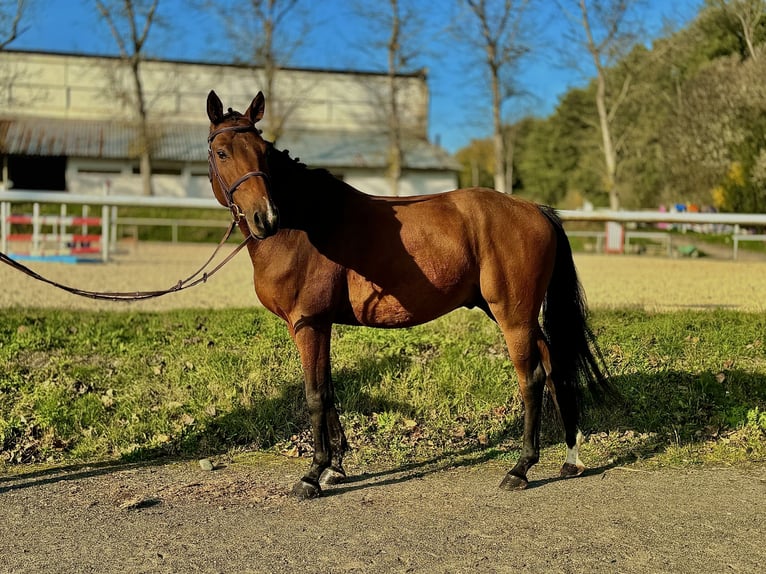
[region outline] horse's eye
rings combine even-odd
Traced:
[[[227,156],[226,152],[222,150],[218,150],[217,153],[218,157],[223,160],[224,160],[228,157]]]

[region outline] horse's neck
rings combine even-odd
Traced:
[[[283,226],[306,231],[311,235],[321,234],[334,227],[337,221],[342,215],[344,206],[350,201],[354,201],[361,193],[322,170],[313,170],[296,163],[286,163],[285,159],[292,162],[289,158],[281,157],[278,168],[273,174],[275,186],[280,197],[278,204]]]

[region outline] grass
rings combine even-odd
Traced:
[[[298,356],[281,321],[262,309],[149,313],[90,313],[6,308],[0,316],[0,459],[9,464],[43,461],[89,461],[111,458],[138,460],[167,455],[194,457],[244,450],[307,452],[308,433]],[[626,400],[625,408],[591,409],[582,426],[590,434],[584,453],[590,466],[641,459],[654,464],[739,463],[766,460],[766,317],[730,311],[651,314],[635,310],[597,311],[592,320],[614,381]],[[494,457],[514,456],[520,442],[522,407],[516,391],[515,375],[498,329],[478,312],[461,311],[419,328],[391,331],[357,328],[335,328],[333,343],[333,370],[344,424],[358,464],[385,461],[409,462],[482,449]],[[562,439],[556,425],[545,425],[544,444],[554,445]]]

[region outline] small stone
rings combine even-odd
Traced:
[[[123,501],[119,504],[119,508],[123,510],[139,510],[152,507],[160,504],[163,502],[158,498],[138,496],[133,496]]]
[[[199,465],[202,470],[206,471],[210,471],[214,470],[214,465],[209,459],[205,458],[199,460]]]

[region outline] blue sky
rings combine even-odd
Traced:
[[[449,1],[424,0],[416,4],[426,24],[418,39],[422,44],[416,66],[427,67],[431,97],[430,137],[452,152],[468,144],[472,138],[488,137],[491,130],[491,113],[485,79],[476,52],[466,49],[447,26],[457,23],[460,30],[469,30],[467,15]],[[505,111],[508,118],[533,114],[543,116],[552,112],[560,96],[570,87],[586,84],[592,71],[588,58],[570,50],[584,65],[580,71],[567,66],[559,46],[563,43],[563,19],[552,0],[547,0],[532,16],[527,27],[533,51],[518,72],[518,84],[528,95],[510,104]],[[370,45],[371,33],[350,10],[348,0],[304,0],[303,14],[311,25],[302,48],[290,64],[303,67],[342,68],[379,71],[385,67],[384,53],[361,48]],[[107,29],[100,22],[92,0],[32,0],[34,9],[23,34],[9,48],[103,54],[115,54],[118,50]],[[152,56],[197,61],[230,61],[237,49],[221,41],[224,34],[218,23],[186,8],[189,3],[178,0],[160,0],[161,14],[166,26],[152,31],[149,48]],[[693,18],[702,4],[701,0],[644,0],[637,15],[647,32],[647,44],[668,23],[679,28]],[[241,0],[237,2],[219,2],[220,10],[234,15],[248,3]]]

